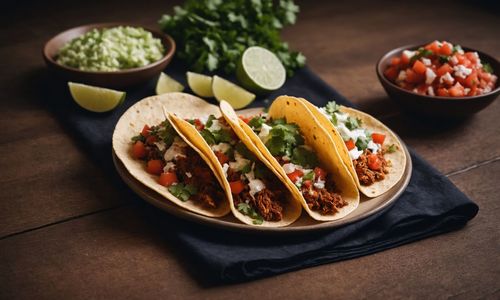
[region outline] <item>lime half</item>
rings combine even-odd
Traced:
[[[125,92],[104,88],[87,85],[78,83],[68,82],[69,89],[72,96],[75,102],[83,108],[90,111],[95,112],[106,112],[112,110],[118,106],[124,101],[126,94]]]
[[[186,73],[187,79],[187,81],[190,88],[195,94],[201,97],[214,97],[214,95],[212,89],[212,77],[210,76],[192,72],[188,72]]]
[[[264,48],[256,46],[246,48],[239,62],[237,69],[237,77],[243,86],[249,90],[259,94],[265,94],[278,89],[285,83],[286,77],[286,71],[283,65],[277,56],[272,52]]]
[[[166,93],[175,92],[181,92],[184,90],[184,86],[180,83],[174,79],[162,72],[159,77],[157,82],[156,89],[156,94],[158,95]]]
[[[212,90],[215,97],[219,102],[223,100],[227,101],[233,108],[238,109],[242,108],[250,104],[255,98],[255,94],[249,92],[235,84],[218,76],[214,76],[212,83]]]

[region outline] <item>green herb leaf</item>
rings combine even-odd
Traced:
[[[198,189],[194,186],[189,184],[186,185],[182,183],[178,183],[178,184],[169,186],[168,188],[169,192],[173,194],[176,197],[183,201],[187,201],[191,196],[196,194]]]
[[[410,59],[410,64],[414,63],[417,60],[423,57],[428,57],[434,54],[432,51],[424,48],[420,48],[416,51],[418,52]]]
[[[345,124],[346,126],[349,130],[353,130],[359,128],[362,124],[362,120],[358,118],[356,118],[348,117],[348,118]]]
[[[493,74],[493,69],[491,65],[492,64],[486,63],[484,63],[483,66],[483,70],[486,72],[491,74],[492,72]]]
[[[387,153],[392,153],[396,151],[397,151],[397,146],[394,144],[390,145],[386,150]]]
[[[254,129],[260,130],[261,127],[264,122],[264,119],[260,116],[256,116],[250,120],[248,124],[248,125]]]
[[[223,129],[219,129],[221,130],[212,131],[212,134],[217,144],[220,143],[224,142],[228,143],[232,141],[233,139],[230,131]]]
[[[231,1],[211,0],[200,1],[196,0],[186,0],[182,7],[176,6],[172,15],[163,15],[159,21],[161,29],[173,36],[177,44],[179,57],[190,65],[192,70],[197,72],[210,71],[223,71],[227,73],[235,73],[236,62],[247,47],[257,45],[264,47],[275,53],[285,66],[288,75],[305,64],[305,58],[301,53],[290,51],[287,44],[281,41],[280,31],[284,26],[295,23],[299,7],[291,0],[235,0]]]
[[[203,129],[200,133],[201,135],[208,144],[208,145],[212,145],[216,144],[216,140],[212,132],[207,129]]]
[[[453,54],[460,51],[464,51],[463,50],[461,46],[457,44],[458,45],[456,45],[452,48],[452,52]]]
[[[439,55],[439,61],[441,64],[448,63],[450,56],[443,55]]]
[[[340,111],[340,107],[342,106],[338,105],[335,101],[331,101],[327,103],[325,107],[325,110],[328,114],[333,115],[333,113],[338,112]]]
[[[308,180],[314,180],[315,175],[314,172],[315,171],[312,171],[308,173],[303,176],[303,181]]]
[[[142,134],[140,134],[131,138],[132,142],[137,143],[135,142],[140,141],[144,143],[145,141],[144,135],[143,137]]]
[[[209,115],[209,116],[205,125],[205,127],[210,128],[213,124],[213,120],[214,120],[217,118],[213,115]]]
[[[255,209],[248,204],[246,203],[239,203],[237,207],[238,211],[239,211],[243,214],[248,216],[253,219],[254,219],[253,222],[254,224],[259,225],[263,223],[263,219],[261,215],[256,212]]]
[[[293,149],[293,152],[291,158],[291,162],[295,164],[297,164],[305,168],[310,168],[315,166],[319,163],[318,162],[316,155],[311,151],[310,151],[304,147],[298,147]]]
[[[367,149],[368,144],[371,139],[363,137],[358,137],[358,138],[355,144],[358,149],[363,150]]]

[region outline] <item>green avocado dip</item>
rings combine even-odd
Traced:
[[[59,51],[57,58],[57,62],[66,66],[86,71],[116,71],[145,66],[159,60],[163,57],[165,50],[160,39],[153,37],[152,33],[147,31],[140,27],[118,26],[119,27],[94,29],[77,38],[74,39],[64,45]]]

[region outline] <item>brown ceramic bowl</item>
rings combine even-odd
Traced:
[[[80,26],[62,32],[50,39],[45,45],[43,49],[43,57],[48,67],[64,80],[111,88],[124,88],[136,85],[144,82],[158,75],[170,62],[175,52],[176,47],[175,42],[169,35],[135,24],[119,23],[101,23]],[[151,64],[142,67],[109,72],[91,71],[84,71],[59,64],[56,59],[59,49],[68,42],[95,28],[106,28],[120,26],[127,26],[142,27],[146,30],[151,32],[154,37],[161,39],[165,49],[165,54],[163,58]]]
[[[421,95],[404,89],[393,83],[384,76],[383,72],[389,65],[392,58],[401,55],[404,50],[415,50],[425,45],[408,45],[390,51],[381,57],[376,66],[376,72],[380,82],[391,99],[399,103],[406,110],[419,113],[430,116],[437,117],[460,118],[466,117],[478,112],[490,104],[497,98],[500,93],[500,84],[497,80],[496,88],[490,92],[482,95],[466,97],[445,97]],[[500,75],[500,62],[491,56],[484,53],[467,47],[463,47],[464,51],[474,51],[478,52],[480,58],[483,63],[489,63],[493,68],[495,75]]]

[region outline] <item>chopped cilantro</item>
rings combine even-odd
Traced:
[[[158,127],[153,127],[153,128],[158,136],[166,145],[166,147],[170,147],[172,144],[174,140],[175,136],[177,136],[177,134],[172,125],[167,121],[165,121]]]
[[[141,134],[138,135],[131,138],[132,142],[137,143],[135,142],[140,141],[144,143],[145,141],[145,139],[143,135]]]
[[[217,118],[213,115],[209,115],[209,116],[205,125],[205,127],[210,128],[213,124],[213,120],[214,120]]]
[[[205,129],[199,132],[204,139],[209,145],[213,145],[217,143],[216,142],[214,135],[209,130]]]
[[[445,55],[439,55],[439,61],[442,65],[443,64],[448,62],[450,57]]]
[[[386,150],[387,153],[392,153],[396,151],[397,150],[397,146],[394,144],[390,145]]]
[[[256,116],[250,120],[248,124],[248,125],[254,129],[260,130],[261,127],[264,122],[264,118],[263,118],[260,116]]]
[[[243,214],[248,216],[253,219],[254,219],[253,222],[255,225],[259,225],[263,223],[263,219],[261,215],[256,212],[254,208],[252,208],[249,204],[245,203],[239,203],[237,209]]]
[[[262,163],[258,162],[256,162],[254,168],[254,174],[255,178],[260,179],[267,179],[272,177],[271,171]]]
[[[219,129],[221,130],[213,131],[211,132],[214,138],[216,143],[226,142],[227,143],[231,142],[233,139],[230,131],[223,129]]]
[[[338,122],[336,114],[332,114],[330,120],[333,125],[336,126],[338,125]]]
[[[308,180],[314,180],[315,174],[314,176],[314,171],[312,171],[308,173],[303,176],[303,181]]]
[[[266,0],[237,0],[233,1],[211,0],[204,1],[188,0],[181,6],[175,6],[172,14],[163,15],[159,21],[162,30],[173,36],[178,46],[178,52],[179,58],[185,61],[194,72],[213,71],[222,71],[230,74],[235,72],[238,60],[246,48],[258,45],[266,48],[276,54],[286,69],[288,75],[292,75],[293,71],[305,64],[305,57],[299,52],[291,51],[287,43],[283,42],[279,32],[287,25],[294,24],[300,8],[291,0],[282,0],[278,1]]]
[[[251,170],[251,165],[252,163],[250,162],[244,166],[240,171],[241,171],[241,173],[245,174],[250,172]]]
[[[355,144],[358,149],[363,150],[367,149],[370,139],[365,137],[358,137],[358,138]]]
[[[306,168],[310,168],[315,166],[319,163],[315,154],[304,147],[297,147],[292,150],[294,151],[293,152],[291,158],[291,162],[295,164],[297,164]]]
[[[362,120],[358,118],[356,118],[348,117],[347,122],[345,123],[346,127],[350,130],[353,130],[360,127],[362,124]]]
[[[168,188],[169,192],[173,194],[176,197],[183,201],[187,201],[191,196],[197,193],[197,188],[194,186],[189,184],[177,183],[179,184],[169,186]]]
[[[245,158],[249,159],[254,160],[253,157],[253,153],[250,152],[243,142],[239,141],[235,146],[234,149],[241,155]]]
[[[270,137],[266,143],[266,146],[269,150],[274,156],[285,156],[283,155],[291,156],[293,148],[304,143],[304,140],[300,133],[299,129],[297,125],[292,123],[288,124],[286,122],[284,119],[277,119],[272,121],[273,128],[270,131]]]
[[[325,107],[325,111],[330,115],[332,115],[336,112],[339,112],[340,110],[340,105],[338,105],[335,101],[331,101],[327,103]]]
[[[410,64],[411,64],[417,60],[423,57],[428,57],[434,54],[432,51],[424,48],[420,48],[417,50],[417,54],[414,55],[410,60]]]
[[[491,65],[492,64],[486,63],[484,63],[483,66],[483,70],[488,73],[493,73],[493,69]]]

